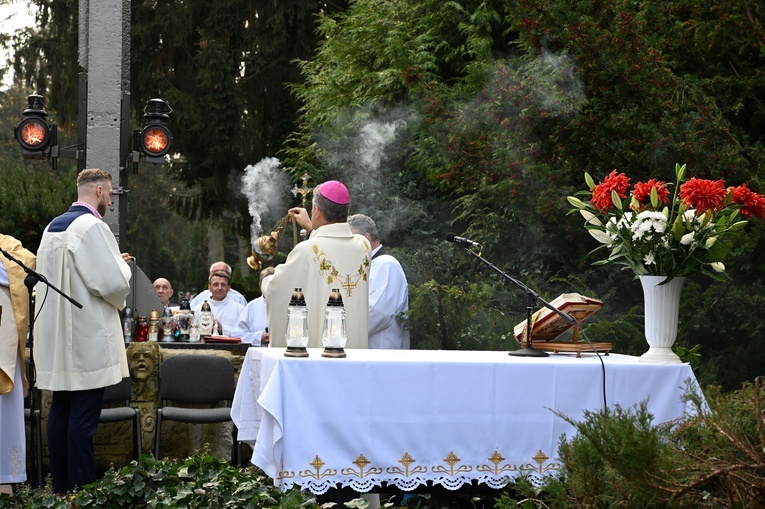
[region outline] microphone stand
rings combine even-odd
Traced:
[[[548,353],[543,351],[534,349],[532,345],[531,332],[532,325],[531,321],[534,307],[537,301],[560,316],[569,323],[576,324],[576,319],[572,316],[558,309],[542,298],[535,292],[526,285],[510,276],[484,258],[480,255],[465,245],[467,252],[488,266],[496,272],[523,290],[526,295],[526,307],[527,311],[526,326],[526,338],[524,346],[518,350],[508,352],[508,355],[526,357],[549,357]]]

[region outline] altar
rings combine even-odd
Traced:
[[[504,352],[401,350],[348,350],[346,359],[322,358],[320,349],[309,349],[309,358],[285,358],[283,348],[249,349],[243,362],[231,414],[238,429],[239,439],[254,446],[252,461],[285,490],[295,486],[320,495],[333,487],[349,487],[364,493],[386,484],[406,491],[432,484],[455,490],[472,482],[500,489],[509,479],[524,474],[537,483],[561,470],[556,450],[562,433],[572,437],[576,431],[561,415],[580,421],[586,412],[619,405],[626,409],[647,400],[655,424],[681,418],[690,410],[682,396],[698,383],[689,364],[641,364],[636,357],[614,354],[606,356],[554,354],[546,358],[513,357]]]

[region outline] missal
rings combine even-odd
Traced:
[[[531,338],[532,342],[545,341],[552,341],[571,327],[575,327],[573,341],[578,342],[578,324],[591,314],[599,310],[604,305],[603,301],[576,293],[563,293],[550,302],[552,306],[574,317],[577,321],[577,325],[572,324],[547,307],[543,307],[535,312],[532,316],[532,330]],[[525,342],[526,319],[515,326],[513,330],[515,338],[521,343]]]

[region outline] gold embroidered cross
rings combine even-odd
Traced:
[[[495,470],[496,472],[496,469],[501,462],[505,460],[505,459],[499,452],[495,450],[494,454],[489,458],[488,459],[494,464]]]
[[[404,453],[406,454],[398,461],[401,463],[405,466],[405,474],[407,478],[409,475],[409,471],[411,464],[415,462],[415,460],[410,456],[408,452]]]
[[[352,463],[356,464],[359,467],[360,471],[360,477],[364,478],[364,470],[366,466],[370,464],[370,461],[362,454],[360,454],[358,458]]]
[[[314,467],[317,471],[317,473],[318,473],[322,466],[325,464],[321,458],[317,455],[316,455],[314,460],[310,463],[309,464]]]
[[[549,457],[545,455],[545,453],[540,449],[537,454],[531,459],[535,460],[538,464],[539,466],[537,471],[541,474],[543,470],[542,466],[545,461],[549,459]]]
[[[346,276],[345,282],[342,283],[342,287],[348,292],[348,296],[351,297],[352,295],[352,290],[356,288],[357,286],[357,282],[352,282],[351,280],[351,276],[347,273]]]

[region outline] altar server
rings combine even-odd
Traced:
[[[265,298],[261,296],[249,302],[246,307],[242,310],[237,321],[232,330],[231,335],[242,339],[242,342],[258,346],[268,346],[270,339],[269,331],[268,333],[267,308]],[[262,283],[266,276],[274,274],[274,267],[267,267],[261,270],[259,281],[259,285],[262,292]]]
[[[44,230],[37,256],[38,271],[63,293],[83,305],[80,310],[58,293],[38,283],[36,305],[37,313],[34,354],[39,389],[52,391],[52,400],[48,420],[48,442],[54,493],[63,493],[93,482],[96,478],[93,440],[98,424],[105,387],[116,384],[129,374],[119,313],[130,290],[131,269],[128,265],[129,253],[120,254],[116,239],[102,218],[111,204],[112,185],[110,173],[99,169],[86,169],[79,173],[77,180],[78,201],[72,204],[68,211],[54,219]]]

